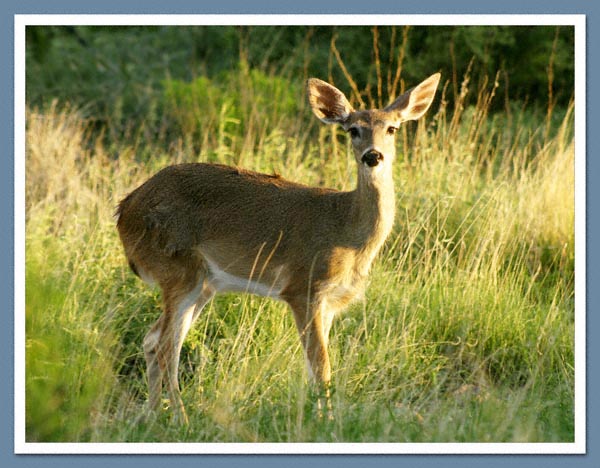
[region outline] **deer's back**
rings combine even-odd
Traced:
[[[293,252],[296,257],[311,256],[318,250],[331,250],[333,244],[338,243],[347,210],[347,198],[344,192],[309,187],[289,181],[275,175],[268,175],[221,165],[197,163],[171,166],[162,170],[127,196],[119,205],[117,212],[119,233],[130,261],[137,263],[143,257],[188,255],[201,249],[207,256],[235,258],[241,260],[255,258],[260,252],[263,257],[270,256],[273,262],[286,256],[292,246],[303,245],[307,252]]]

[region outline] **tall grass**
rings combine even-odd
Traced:
[[[524,109],[508,117],[488,115],[496,84],[485,84],[475,92],[475,104],[467,105],[468,79],[455,109],[448,109],[443,98],[418,125],[408,125],[400,138],[401,156],[395,167],[398,209],[396,227],[374,267],[366,297],[337,319],[331,333],[335,421],[328,425],[316,418],[300,345],[289,311],[282,303],[247,295],[219,295],[204,311],[184,344],[181,364],[183,395],[192,422],[187,429],[172,423],[168,411],[149,421],[138,418],[147,396],[141,341],[160,311],[159,293],[140,282],[127,270],[112,217],[117,201],[160,167],[179,161],[207,160],[277,172],[296,181],[351,190],[355,172],[346,141],[332,128],[317,128],[304,104],[293,104],[288,97],[303,101],[299,85],[243,68],[220,85],[203,79],[188,83],[165,82],[165,127],[158,140],[110,141],[96,134],[77,110],[57,104],[46,110],[27,110],[26,211],[26,419],[27,441],[371,441],[386,442],[423,441],[523,442],[573,441],[574,357],[574,156],[572,107],[567,110],[557,131],[546,134],[547,120],[534,120]],[[283,96],[271,106],[274,92]]]

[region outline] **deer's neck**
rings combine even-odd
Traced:
[[[357,268],[359,273],[366,275],[377,253],[392,230],[395,213],[395,198],[393,178],[390,171],[386,171],[376,177],[363,171],[359,167],[357,188],[352,194],[352,212],[351,216],[358,242],[360,246]]]

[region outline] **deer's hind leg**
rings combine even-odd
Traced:
[[[178,371],[180,354],[183,342],[193,323],[202,309],[213,296],[215,291],[207,281],[205,268],[198,268],[192,273],[179,275],[173,274],[174,280],[162,282],[164,309],[163,313],[145,337],[143,346],[147,365],[147,370],[149,394],[149,404],[152,409],[159,409],[161,399],[163,382],[165,378],[171,405],[182,422],[187,423],[187,417],[181,396],[178,379]]]
[[[159,365],[157,352],[164,320],[164,313],[159,318],[154,324],[150,330],[145,336],[143,343],[143,348],[146,362],[149,397],[149,405],[151,410],[158,410],[160,405],[162,390],[163,377],[161,369]]]

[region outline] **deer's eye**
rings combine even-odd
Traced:
[[[394,135],[396,133],[397,129],[396,127],[391,126],[387,128],[387,134],[390,135]]]
[[[348,131],[351,137],[352,138],[356,138],[359,136],[359,132],[358,128],[354,127],[351,127]]]

